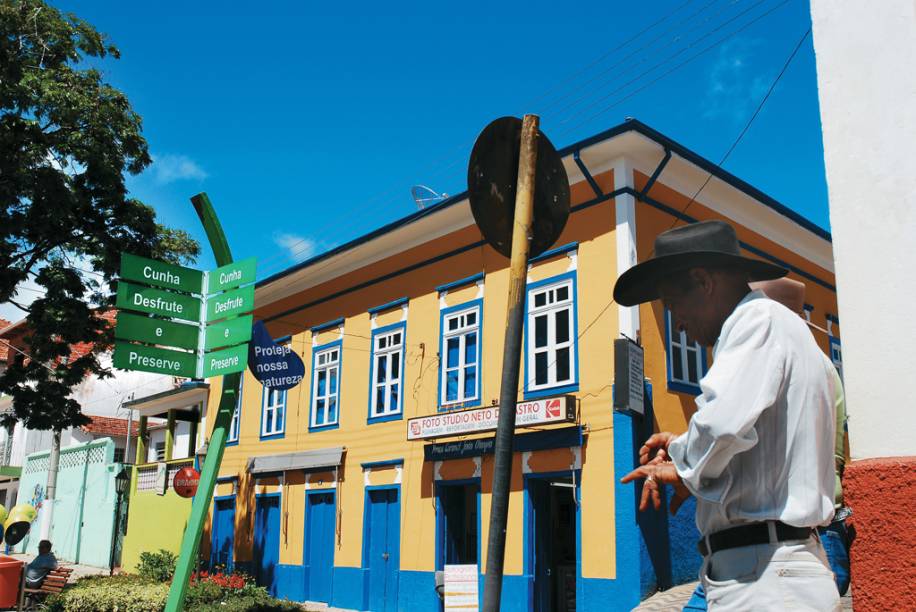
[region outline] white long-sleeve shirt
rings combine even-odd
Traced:
[[[715,346],[713,365],[700,383],[702,394],[696,398],[698,410],[690,420],[687,432],[671,442],[667,451],[684,483],[697,499],[696,523],[703,536],[737,525],[767,520],[779,520],[797,527],[824,525],[830,522],[834,511],[834,445],[835,427],[833,378],[814,339],[801,318],[759,291],[750,292],[727,318]]]

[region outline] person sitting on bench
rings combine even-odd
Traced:
[[[41,540],[38,546],[39,555],[32,560],[27,566],[26,571],[26,584],[27,588],[39,588],[48,574],[58,566],[57,560],[51,552],[52,545],[50,541],[46,540]]]

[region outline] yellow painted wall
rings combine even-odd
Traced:
[[[308,374],[312,368],[312,346],[343,340],[339,429],[308,432],[310,380],[289,391],[284,438],[260,441],[261,386],[246,371],[239,443],[226,449],[220,475],[238,475],[236,559],[245,562],[252,557],[253,493],[262,491],[244,471],[249,456],[335,446],[348,448],[337,485],[340,539],[335,551],[335,566],[361,566],[364,475],[360,463],[404,458],[401,474],[401,569],[430,571],[434,568],[435,511],[432,465],[423,461],[423,442],[406,443],[406,418],[437,412],[440,297],[434,287],[484,271],[481,383],[481,405],[489,405],[498,399],[508,281],[507,260],[488,247],[477,247],[459,255],[267,324],[275,337],[292,334],[291,346],[303,359]],[[617,333],[616,310],[608,306],[615,276],[614,203],[608,201],[573,214],[557,244],[577,241],[578,331],[584,334],[579,343],[580,422],[591,428],[583,474],[583,520],[590,536],[583,544],[583,571],[586,576],[613,577],[613,523],[606,518],[613,513],[611,408],[612,342]],[[371,326],[368,309],[405,296],[410,298],[407,312],[403,420],[367,425]],[[271,313],[314,299],[480,240],[477,229],[470,227],[291,298],[269,309]],[[305,489],[301,474],[297,482],[290,477],[283,489],[280,563],[301,564]],[[523,496],[520,457],[516,457],[507,540],[506,572],[522,573]],[[529,280],[538,281],[568,271],[573,260],[562,255],[531,265]],[[481,490],[481,524],[485,529],[489,516],[492,457],[484,457]],[[534,464],[544,468],[569,467],[569,450],[535,452]],[[451,290],[442,298],[445,307],[477,299],[480,289],[472,284]],[[445,461],[442,478],[464,478],[473,474],[473,461]],[[403,310],[397,308],[378,314],[376,322],[379,327],[400,321]],[[337,327],[313,334],[310,327],[344,316],[343,336]],[[393,483],[394,468],[370,473],[371,484]],[[573,186],[573,205],[594,197],[586,185]],[[610,171],[596,178],[607,192],[614,187]],[[211,381],[211,410],[219,396],[219,381]],[[486,562],[486,550],[481,550],[482,564]]]
[[[121,567],[128,572],[135,571],[141,552],[154,552],[164,548],[178,554],[191,506],[191,499],[178,496],[170,486],[162,496],[150,491],[136,492],[136,471],[134,467],[131,484],[127,531],[123,541]]]

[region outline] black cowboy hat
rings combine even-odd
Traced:
[[[747,272],[749,281],[769,280],[785,276],[788,271],[779,266],[741,255],[736,232],[732,226],[722,221],[703,221],[666,231],[656,236],[653,257],[629,269],[618,278],[613,291],[614,300],[620,305],[631,306],[658,299],[657,283],[660,279],[673,273],[696,267],[717,267],[728,266],[740,268]]]

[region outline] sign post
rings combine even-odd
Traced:
[[[115,367],[189,378],[223,377],[222,393],[199,480],[194,470],[186,468],[176,476],[174,487],[182,497],[194,497],[166,607],[169,612],[182,610],[189,579],[194,568],[202,530],[212,497],[229,427],[240,389],[241,373],[247,366],[253,316],[238,316],[254,310],[256,263],[254,258],[233,262],[226,238],[208,197],[202,193],[191,199],[206,232],[219,268],[208,273],[128,254],[123,254],[116,301],[119,311],[115,333],[116,340],[113,360]],[[157,474],[157,493],[165,494],[168,466],[160,462]],[[194,495],[199,488],[203,494]]]
[[[517,399],[528,258],[542,253],[554,243],[565,225],[569,212],[569,191],[568,178],[559,155],[539,129],[539,118],[535,115],[525,115],[522,121],[512,117],[499,118],[486,127],[474,145],[468,169],[468,194],[475,221],[489,244],[500,253],[510,257],[508,299],[500,395],[500,406],[495,437],[494,466],[483,608],[485,612],[497,612],[500,608],[516,410],[511,409]]]
[[[166,612],[180,612],[183,608],[189,580],[195,566],[201,535],[212,498],[228,432],[240,389],[241,374],[242,369],[231,369],[232,373],[223,376],[221,395],[200,476],[197,493],[193,498],[191,512],[183,538],[175,572],[165,608]],[[219,278],[220,271],[233,265],[231,251],[217,216],[207,195],[202,193],[190,198],[206,232],[217,263],[221,267],[216,271],[217,277],[211,286],[214,290],[221,286],[232,287],[233,280],[221,284]],[[253,263],[247,278],[254,279]],[[242,361],[247,361],[247,351]]]

